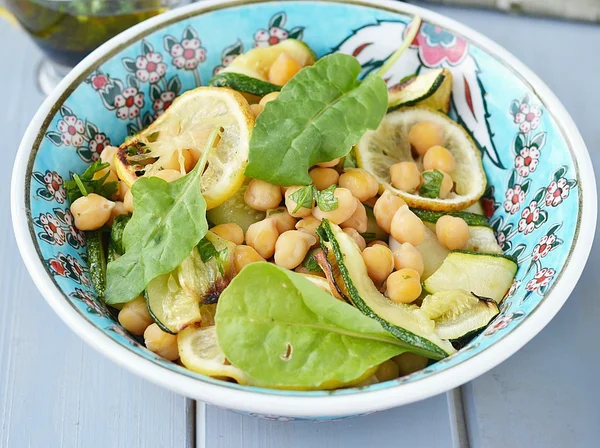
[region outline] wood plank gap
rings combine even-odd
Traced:
[[[196,413],[195,414],[195,448],[207,448],[206,420],[206,403],[200,401],[196,401],[195,404]]]
[[[185,442],[186,448],[196,448],[196,405],[197,407],[196,401],[189,398],[185,398],[185,404],[186,426],[186,435]]]
[[[453,448],[470,448],[467,423],[465,412],[463,397],[463,387],[459,387],[451,390],[446,393],[447,397],[448,407],[452,437]]]

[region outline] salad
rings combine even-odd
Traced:
[[[183,93],[158,120],[117,147],[106,147],[98,160],[66,183],[76,227],[86,231],[89,269],[94,288],[125,329],[156,354],[202,375],[253,386],[300,390],[331,389],[372,384],[405,376],[452,354],[485,328],[499,312],[498,306],[513,281],[518,264],[503,253],[479,203],[487,185],[479,150],[467,131],[448,116],[453,75],[445,68],[407,77],[389,90],[382,77],[413,39],[409,36],[376,74],[359,79],[361,66],[353,56],[332,53],[319,59],[305,43],[292,39],[242,54],[205,86]],[[415,34],[421,22],[417,17],[409,34]]]

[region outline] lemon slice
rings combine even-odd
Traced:
[[[121,145],[115,157],[115,164],[118,176],[130,186],[139,176],[152,176],[162,169],[174,157],[183,173],[187,162],[182,151],[189,150],[194,159],[198,160],[205,148],[207,140],[212,130],[220,128],[220,138],[208,157],[207,166],[202,176],[201,187],[208,209],[218,206],[234,195],[244,181],[243,173],[248,159],[249,143],[254,123],[254,117],[247,101],[242,95],[230,89],[210,87],[200,87],[185,93],[175,100],[169,109],[148,127]]]
[[[377,178],[382,188],[388,189],[404,199],[409,206],[430,210],[447,212],[465,209],[474,203],[483,195],[486,185],[486,177],[483,169],[480,152],[465,130],[443,113],[425,107],[402,108],[386,115],[376,130],[366,132],[357,145],[356,152],[358,165],[370,172]],[[409,131],[414,124],[423,121],[430,121],[442,126],[445,134],[445,146],[452,154],[456,161],[456,169],[451,173],[455,186],[455,192],[445,199],[429,198],[396,189],[391,185],[389,169],[393,164],[405,161],[416,161],[421,169],[422,164],[420,159],[414,160],[408,137]]]
[[[228,363],[224,354],[218,346],[216,331],[216,326],[201,327],[197,325],[191,325],[178,333],[177,338],[178,348],[181,362],[188,369],[201,374],[222,379],[231,378],[242,384],[250,384],[250,378],[236,367]]]

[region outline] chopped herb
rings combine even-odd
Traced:
[[[70,202],[72,202],[81,197],[93,193],[98,194],[109,199],[118,191],[118,184],[116,181],[105,183],[110,173],[109,171],[99,179],[94,179],[95,174],[109,167],[110,163],[104,163],[100,161],[95,161],[80,176],[76,174],[72,175],[72,180],[65,181],[65,186]]]
[[[334,196],[334,192],[337,187],[335,184],[320,192],[316,195],[316,199],[318,207],[323,211],[332,211],[338,209],[338,199]]]
[[[317,272],[315,273],[322,272],[321,267],[315,259],[315,255],[322,249],[316,248],[309,251],[306,256],[302,263],[302,266],[311,272]]]
[[[227,259],[228,252],[228,248],[225,248],[220,251],[216,249],[213,243],[205,237],[204,237],[197,246],[198,251],[200,255],[202,262],[205,263],[214,258],[216,262],[220,272],[223,276],[224,272],[223,260]]]
[[[285,211],[284,208],[276,208],[278,209],[274,209],[267,212],[267,216],[271,216],[277,214],[283,213]]]
[[[365,239],[374,239],[376,238],[376,234],[371,232],[367,232],[359,234]]]
[[[297,204],[292,213],[295,213],[303,207],[311,209],[313,205],[313,201],[316,193],[318,193],[316,189],[313,185],[308,185],[301,188],[290,195],[290,198]]]
[[[423,183],[420,188],[420,195],[427,198],[438,198],[442,181],[443,181],[443,174],[437,170],[427,171],[422,174],[423,178]]]

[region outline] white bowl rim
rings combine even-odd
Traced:
[[[82,74],[117,47],[141,34],[162,24],[207,11],[252,3],[266,3],[271,0],[255,0],[251,2],[236,0],[207,0],[167,12],[134,26],[99,47],[72,70],[40,107],[26,130],[18,151],[13,170],[11,186],[11,208],[14,231],[20,252],[34,282],[50,306],[73,331],[98,351],[137,375],[180,394],[223,407],[244,412],[281,416],[291,416],[303,418],[354,415],[383,410],[421,400],[457,387],[492,369],[517,351],[543,329],[560,309],[574,288],[583,270],[592,246],[597,218],[596,185],[591,160],[585,144],[572,119],[559,100],[535,74],[507,50],[470,28],[435,12],[401,2],[386,0],[325,0],[329,2],[357,4],[410,15],[418,15],[427,21],[434,22],[467,38],[514,70],[529,84],[551,113],[569,146],[577,167],[579,177],[580,213],[574,244],[561,274],[538,307],[522,322],[503,338],[471,358],[435,374],[415,381],[373,391],[359,391],[351,394],[315,396],[295,396],[263,393],[256,391],[235,389],[202,381],[168,369],[140,356],[118,343],[86,319],[69,303],[48,274],[38,255],[28,226],[26,188],[26,175],[31,151],[40,130],[56,102]]]

